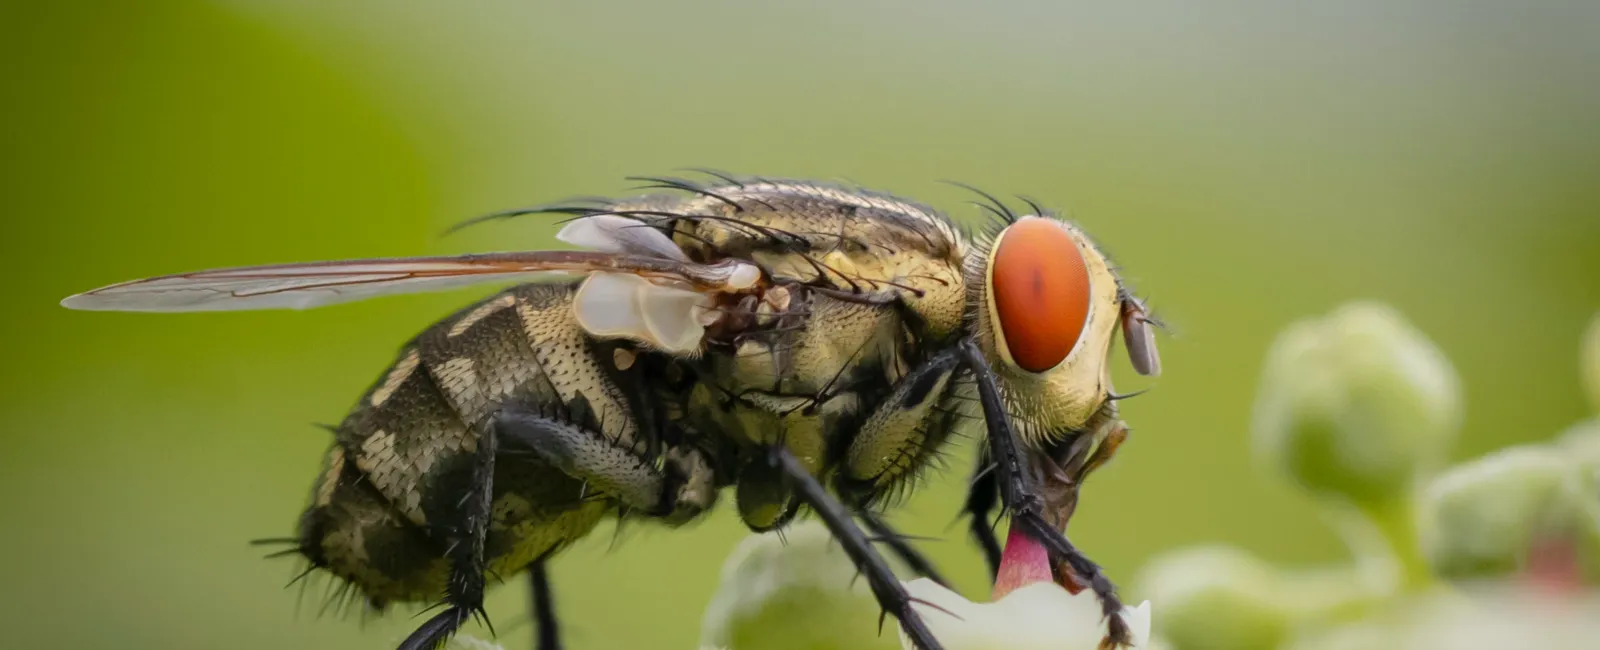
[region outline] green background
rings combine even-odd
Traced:
[[[337,421],[407,337],[482,291],[388,299],[315,311],[162,316],[68,312],[55,304],[65,295],[115,281],[203,267],[334,258],[536,248],[552,244],[550,223],[535,218],[438,237],[448,223],[485,212],[572,195],[625,192],[623,177],[704,165],[752,174],[846,179],[930,201],[965,219],[978,214],[946,177],[1004,193],[1026,193],[1067,211],[1101,240],[1174,329],[1161,341],[1166,371],[1149,395],[1123,404],[1136,433],[1117,461],[1093,481],[1072,533],[1125,584],[1152,553],[1193,542],[1231,541],[1286,564],[1331,561],[1343,550],[1312,507],[1251,462],[1247,430],[1256,374],[1272,335],[1290,321],[1360,297],[1393,302],[1444,348],[1462,374],[1468,409],[1457,459],[1549,434],[1589,412],[1576,383],[1576,340],[1600,302],[1600,54],[1596,4],[1537,2],[1158,3],[1110,8],[1034,2],[441,2],[382,0],[19,2],[0,2],[0,60],[7,66],[0,113],[6,317],[0,323],[5,382],[0,404],[0,625],[9,648],[387,648],[418,622],[403,614],[365,623],[317,614],[323,593],[283,591],[295,563],[265,560],[245,540],[290,533],[329,440],[313,423]],[[571,648],[692,648],[722,558],[744,533],[727,509],[688,531],[634,527],[614,545],[608,527],[553,564]],[[966,466],[966,451],[897,517],[913,532],[945,538],[924,546],[973,594],[983,594],[981,563],[952,522]],[[521,585],[496,589],[489,606],[510,649],[528,644]]]

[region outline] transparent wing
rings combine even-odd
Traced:
[[[474,284],[518,281],[553,272],[589,273],[598,271],[631,274],[659,282],[686,284],[699,291],[737,291],[754,286],[761,278],[760,269],[746,262],[730,260],[708,265],[650,256],[584,251],[533,251],[456,256],[380,259],[303,263],[198,271],[119,283],[66,298],[61,304],[70,309],[107,311],[178,312],[309,308],[387,295],[445,290]]]

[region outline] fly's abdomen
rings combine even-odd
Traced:
[[[638,439],[636,410],[618,386],[619,373],[608,345],[591,341],[571,319],[572,285],[538,284],[515,287],[435,324],[411,342],[339,427],[335,446],[302,526],[303,546],[313,561],[360,586],[373,601],[438,599],[447,575],[441,527],[456,525],[474,453],[497,410],[507,409],[578,422],[612,443],[643,454],[645,442]],[[484,553],[491,573],[510,576],[545,552],[585,535],[615,504],[587,494],[583,483],[528,453],[506,453],[503,444],[495,462],[492,514]]]

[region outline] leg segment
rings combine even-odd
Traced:
[[[509,449],[527,449],[568,475],[585,482],[591,491],[612,495],[629,507],[651,511],[658,509],[663,493],[664,480],[657,469],[633,451],[612,445],[601,435],[558,419],[517,411],[502,411],[495,416],[494,427]]]
[[[877,512],[866,509],[860,509],[858,515],[875,537],[875,541],[880,541],[888,545],[893,553],[918,575],[929,578],[949,588],[950,583],[941,575],[930,561],[918,551]]]
[[[871,530],[915,571],[940,583],[948,585],[932,564],[892,529],[870,506],[873,501],[891,492],[916,473],[945,441],[955,422],[961,415],[949,398],[961,360],[958,351],[951,350],[931,357],[909,371],[893,387],[889,395],[871,413],[852,437],[844,456],[843,470],[837,477],[835,487]]]
[[[990,570],[991,582],[997,576],[1002,556],[1002,548],[996,536],[990,516],[999,501],[997,473],[987,465],[987,454],[979,453],[978,467],[970,484],[964,511],[969,518],[969,534],[982,550]]]
[[[629,449],[613,445],[603,436],[558,419],[517,411],[502,411],[495,416],[495,429],[508,448],[527,449],[570,476],[585,482],[593,491],[613,496],[625,506],[664,519],[670,524],[683,523],[709,508],[716,495],[710,467],[696,449],[671,448],[664,453],[666,471],[659,469],[646,458]]]
[[[1108,625],[1107,641],[1116,646],[1127,646],[1130,642],[1130,630],[1120,614],[1123,607],[1115,591],[1115,587],[1096,564],[1075,547],[1062,532],[1050,524],[1043,515],[1045,504],[1024,468],[1022,459],[996,379],[981,351],[973,341],[962,341],[961,347],[966,363],[973,372],[985,416],[990,457],[994,459],[1000,496],[1011,514],[1013,523],[1040,542],[1054,557],[1066,562],[1080,580],[1093,590],[1099,599]]]
[[[833,534],[856,566],[861,570],[884,612],[896,617],[917,648],[921,650],[943,650],[941,646],[911,606],[911,598],[882,557],[851,518],[845,506],[827,492],[823,486],[792,453],[782,446],[769,447],[771,460],[793,483],[796,495],[813,510]]]
[[[530,577],[533,614],[537,626],[535,650],[561,650],[561,645],[557,620],[555,614],[548,572],[547,559],[542,557],[534,563],[530,569]]]
[[[399,645],[399,650],[433,650],[439,647],[472,616],[479,616],[486,625],[488,620],[483,608],[486,570],[484,552],[493,499],[493,479],[497,442],[493,423],[483,432],[471,457],[469,467],[447,474],[447,478],[463,477],[465,485],[451,485],[452,481],[441,481],[450,495],[443,498],[458,501],[456,509],[431,505],[430,519],[446,544],[445,556],[450,566],[444,611],[431,618]]]

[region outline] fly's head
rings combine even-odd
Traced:
[[[1124,285],[1106,256],[1082,230],[1068,221],[1046,214],[1016,217],[1001,212],[1005,217],[989,237],[988,245],[970,258],[967,271],[969,322],[994,371],[1021,443],[1032,450],[1049,450],[1060,465],[1090,453],[1092,449],[1065,450],[1063,446],[1097,445],[1118,428],[1108,357],[1114,336],[1121,330],[1133,369],[1144,376],[1156,376],[1161,369],[1146,308]]]

